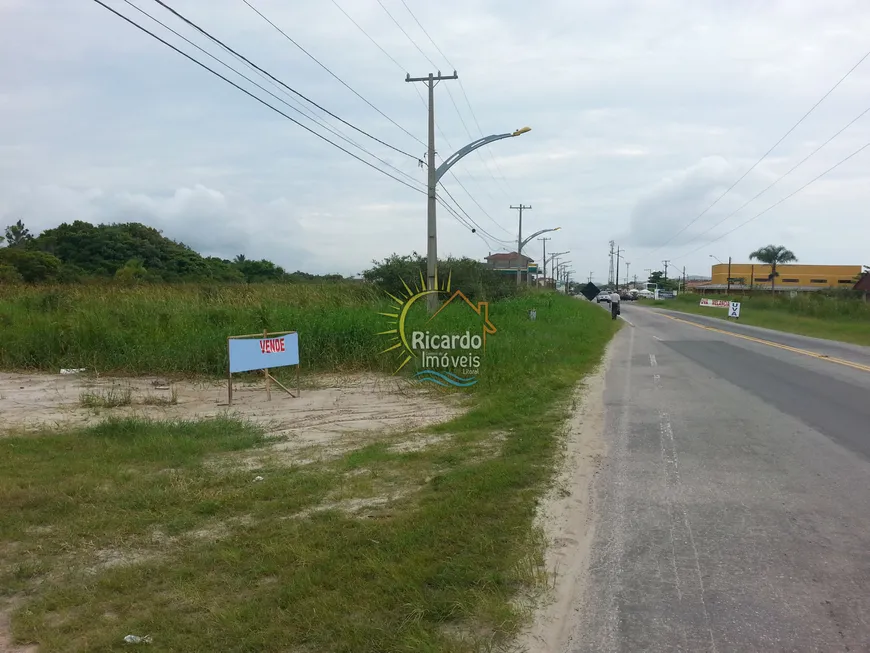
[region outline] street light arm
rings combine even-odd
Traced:
[[[443,175],[459,160],[476,149],[495,141],[518,136],[531,130],[527,127],[511,133],[487,136],[468,144],[444,160],[441,165],[436,168],[435,175],[436,184]]]
[[[519,248],[521,252],[523,247],[538,236],[544,233],[556,231],[560,230],[562,228],[559,227],[555,228],[550,228],[541,230],[533,234],[521,242]]]
[[[547,260],[548,263],[552,262],[555,258],[571,253],[570,251],[565,251],[567,252],[558,252],[551,254],[549,258]]]

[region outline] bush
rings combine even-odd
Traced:
[[[45,252],[32,250],[16,247],[8,247],[0,250],[0,265],[12,266],[26,283],[36,283],[56,280],[62,265],[61,261],[56,257]]]
[[[451,290],[461,290],[471,301],[495,301],[516,295],[518,291],[515,277],[494,271],[483,263],[467,258],[456,258],[450,257],[438,263],[439,284],[449,277]],[[427,259],[415,253],[411,255],[401,256],[394,254],[380,262],[373,261],[374,267],[363,272],[364,279],[380,289],[397,297],[407,294],[404,283],[408,285],[413,291],[415,287],[425,287],[427,271]]]

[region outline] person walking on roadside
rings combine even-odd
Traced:
[[[615,320],[620,313],[620,296],[618,292],[614,290],[610,296],[610,302],[612,317]]]

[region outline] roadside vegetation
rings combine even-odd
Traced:
[[[783,331],[797,334],[870,346],[870,304],[856,293],[844,292],[822,293],[802,293],[795,297],[771,297],[769,292],[755,291],[751,294],[715,295],[707,295],[712,299],[722,299],[741,302],[740,323]],[[655,306],[727,320],[727,309],[700,306],[701,295],[693,293],[684,293],[671,300],[651,302]]]
[[[474,651],[508,640],[524,616],[514,599],[546,582],[541,566],[543,542],[532,526],[537,502],[552,475],[560,430],[571,408],[572,389],[598,362],[617,325],[593,305],[551,292],[501,299],[489,308],[498,333],[490,337],[479,384],[468,390],[467,411],[457,419],[402,437],[421,446],[393,447],[389,439],[351,450],[335,459],[301,465],[272,454],[275,440],[252,425],[225,418],[199,422],[107,421],[93,428],[0,438],[0,605],[12,610],[12,631],[18,643],[39,642],[41,651],[122,649],[125,634],[152,635],[151,651],[189,650]],[[270,309],[268,328],[299,328],[302,342],[318,342],[306,352],[307,366],[383,369],[375,332],[382,328],[372,308],[380,301],[364,289],[311,289],[223,290],[207,297],[198,290],[170,288],[113,291],[100,297],[85,289],[62,296],[35,289],[2,301],[7,331],[16,339],[11,352],[5,347],[3,365],[38,367],[98,363],[106,369],[147,372],[221,372],[220,345],[227,332],[256,332],[258,311]],[[232,464],[238,452],[260,457],[256,466]],[[38,330],[50,352],[40,352],[26,326]]]
[[[105,420],[94,426],[7,433],[0,437],[0,648],[38,643],[40,652],[123,650],[125,635],[151,636],[149,651],[259,650],[457,652],[487,650],[512,638],[526,613],[520,602],[548,582],[542,567],[544,540],[532,525],[537,503],[550,481],[575,385],[596,366],[618,325],[596,306],[554,293],[526,292],[476,261],[450,259],[439,264],[472,302],[487,301],[496,333],[489,335],[477,385],[461,390],[433,389],[464,406],[458,418],[410,432],[355,439],[337,453],[302,461],[282,447],[282,437],[228,415],[200,421],[148,421],[118,415],[141,403],[176,404],[176,395],[136,398],[127,387],[82,391],[77,403]],[[297,330],[303,374],[396,371],[397,357],[384,354],[386,317],[407,283],[413,287],[426,263],[419,255],[393,256],[375,263],[356,280],[287,272],[267,261],[208,259],[142,225],[64,225],[35,237],[20,223],[7,229],[0,255],[0,370],[56,373],[66,367],[101,375],[216,378],[226,374],[228,335]],[[476,315],[456,303],[442,313],[440,326],[453,332],[481,324]],[[409,314],[409,321],[422,326],[428,318],[421,301]],[[402,394],[412,410],[415,393]]]

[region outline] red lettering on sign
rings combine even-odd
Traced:
[[[284,353],[286,350],[286,346],[284,338],[277,338],[273,339],[263,339],[259,341],[260,348],[262,354],[279,353]]]

